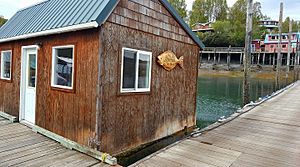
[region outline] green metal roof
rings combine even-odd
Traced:
[[[30,7],[23,9],[19,11],[4,25],[0,29],[0,42],[22,39],[54,33],[55,30],[59,30],[63,29],[67,31],[74,31],[75,28],[80,29],[97,27],[102,25],[110,15],[120,0],[47,0],[45,1]],[[177,13],[167,0],[160,0],[161,2],[168,10],[196,43],[197,43],[203,50],[204,46],[200,39],[196,36],[183,20]],[[86,25],[90,23],[94,23],[89,26],[81,27],[81,25]],[[48,34],[43,34],[43,32],[48,32]]]

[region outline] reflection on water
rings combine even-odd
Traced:
[[[202,76],[198,78],[197,103],[197,125],[199,128],[203,128],[215,122],[222,116],[228,117],[233,113],[239,108],[241,107],[242,101],[243,82],[243,78],[223,77],[216,77]],[[251,79],[250,97],[252,101],[256,101],[259,97],[263,97],[272,93],[275,89],[275,84],[273,80],[267,79]]]

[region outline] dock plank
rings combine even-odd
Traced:
[[[90,166],[105,167],[109,166],[91,157],[73,150],[70,150],[64,147],[55,141],[34,132],[29,128],[21,124],[17,123],[12,123],[1,117],[0,118],[0,166],[15,166],[30,167],[34,166],[38,167],[43,166],[71,166],[86,167]]]
[[[204,133],[198,137],[186,139],[141,160],[130,166],[154,166],[159,163],[157,158],[166,158],[182,166],[189,166],[203,163],[215,166],[246,167],[283,167],[296,167],[300,166],[300,109],[300,82],[297,82],[294,86],[277,96],[258,106],[230,122],[210,131]],[[169,167],[174,165],[165,163],[164,166]],[[190,162],[189,160],[195,160]]]

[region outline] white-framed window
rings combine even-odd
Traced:
[[[123,48],[122,51],[122,57],[121,78],[121,93],[130,92],[148,92],[150,91],[151,79],[152,57],[152,53],[150,52],[143,51],[127,48]]]
[[[11,75],[12,69],[11,71],[12,65],[12,51],[10,50],[6,50],[8,51],[1,51],[1,61],[0,59],[1,64],[0,73],[1,73],[0,78],[4,80],[11,80]]]
[[[51,86],[53,87],[65,89],[73,89],[74,83],[74,45],[68,45],[64,46],[57,46],[52,48],[52,69]]]

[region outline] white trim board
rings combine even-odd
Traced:
[[[123,93],[140,93],[149,92],[151,91],[151,87],[152,67],[152,52],[140,50],[129,48],[123,47],[122,50],[122,54],[121,71],[121,75],[120,88],[120,92]],[[123,81],[124,73],[123,75],[124,69],[124,56],[125,51],[131,51],[136,52],[136,58],[135,71],[136,69],[135,78],[135,87],[132,89],[124,89],[123,86]],[[139,71],[138,73],[139,63],[139,58],[140,54],[144,54],[149,56],[150,60],[149,75],[148,77],[149,81],[149,88],[138,88],[138,84],[139,76],[138,78]]]
[[[0,39],[0,43],[12,41],[16,40],[25,39],[42,36],[45,36],[50,35],[63,33],[75,31],[87,29],[96,28],[100,25],[95,21],[92,22],[83,24],[76,25],[60,28],[54,29],[38,32],[26,34],[14,37],[2,39]]]
[[[20,99],[19,116],[19,121],[22,122],[20,121],[24,120],[25,114],[24,116],[25,109],[24,111],[25,103],[25,92],[26,86],[23,84],[25,84],[25,80],[24,71],[27,69],[23,69],[27,66],[26,65],[24,66],[25,61],[26,57],[25,55],[27,51],[25,50],[30,49],[35,49],[36,51],[37,60],[35,61],[38,61],[38,51],[40,47],[37,45],[29,45],[27,46],[22,46],[21,49],[21,67],[20,84]],[[35,72],[37,73],[37,71]],[[37,74],[36,75],[37,78]]]
[[[0,79],[4,80],[11,81],[12,77],[12,65],[13,55],[12,50],[2,50],[0,54],[1,54],[0,59]],[[5,53],[10,53],[10,76],[11,77],[7,78],[3,76],[4,67],[3,54]]]
[[[9,120],[11,123],[17,122],[17,117],[10,115],[4,112],[0,111],[0,117],[2,117]]]
[[[68,149],[71,149],[76,150],[83,153],[95,158],[110,165],[117,165],[117,159],[108,154],[95,150],[68,139],[54,133],[36,125],[33,125],[32,127],[32,131],[39,133],[49,138],[58,142]]]
[[[72,90],[74,89],[74,84],[75,70],[75,45],[63,45],[59,46],[56,46],[52,47],[52,60],[51,81],[51,87],[63,89]],[[56,50],[59,49],[69,49],[71,48],[72,50],[72,81],[70,88],[69,86],[64,86],[58,85],[54,83],[55,76],[56,58],[57,60]]]

